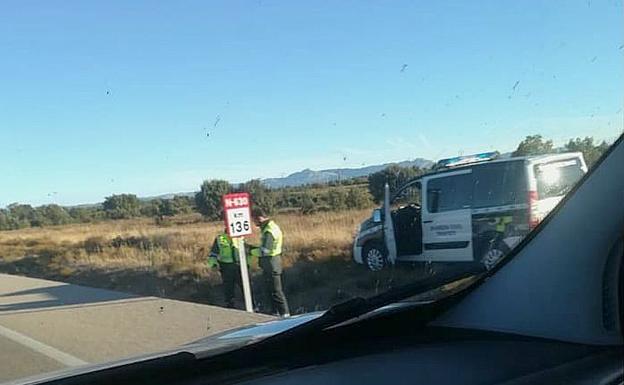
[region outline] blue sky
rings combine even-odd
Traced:
[[[222,178],[235,182],[252,178],[281,176],[305,168],[351,167],[423,157],[430,159],[494,149],[509,151],[526,135],[540,133],[559,144],[569,137],[589,135],[612,140],[623,130],[624,40],[624,13],[621,0],[589,1],[389,1],[192,1],[164,2],[152,1],[4,1],[0,7],[0,144],[0,206],[13,202],[74,204],[100,201],[109,194],[129,192],[144,196],[197,189],[203,179]]]

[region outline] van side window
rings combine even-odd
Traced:
[[[430,213],[434,213],[455,210],[470,208],[472,201],[472,176],[469,172],[468,174],[455,175],[437,178],[429,180],[427,184],[427,208]]]
[[[502,162],[478,166],[473,169],[474,183],[474,195],[473,208],[481,208],[511,205],[527,203],[528,191],[526,184],[526,169],[523,161],[516,161],[512,162]]]

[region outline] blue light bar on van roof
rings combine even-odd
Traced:
[[[470,155],[464,156],[460,156],[451,158],[443,159],[437,162],[436,168],[447,168],[460,166],[469,164],[474,163],[486,161],[496,159],[499,155],[498,150],[493,152],[489,152]]]

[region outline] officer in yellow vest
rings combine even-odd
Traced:
[[[239,252],[236,246],[225,230],[222,233],[218,234],[214,241],[208,260],[208,266],[214,269],[219,268],[221,275],[223,284],[225,301],[227,308],[235,308],[235,286],[238,286],[242,291],[242,283],[239,262]]]
[[[499,217],[495,218],[496,230],[499,233],[505,233],[507,226],[513,222],[513,217],[511,216],[502,216],[504,217]]]
[[[259,255],[258,261],[263,273],[264,288],[266,301],[272,304],[273,313],[286,317],[290,316],[288,304],[283,290],[282,279],[282,267],[281,258],[283,242],[283,233],[277,224],[272,220],[268,216],[261,208],[255,207],[253,213],[254,221],[261,231],[261,242],[260,247],[251,251]]]

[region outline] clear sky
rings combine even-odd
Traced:
[[[624,49],[624,12],[621,0],[543,1],[223,1],[18,1],[2,1],[0,12],[0,208],[12,202],[73,204],[100,201],[109,194],[129,192],[142,196],[196,190],[203,179],[223,178],[237,183],[255,177],[281,176],[306,168],[353,167],[423,157],[433,159],[456,154],[496,149],[508,152],[527,134],[540,133],[559,144],[572,136],[588,135],[613,140],[623,129]]]

